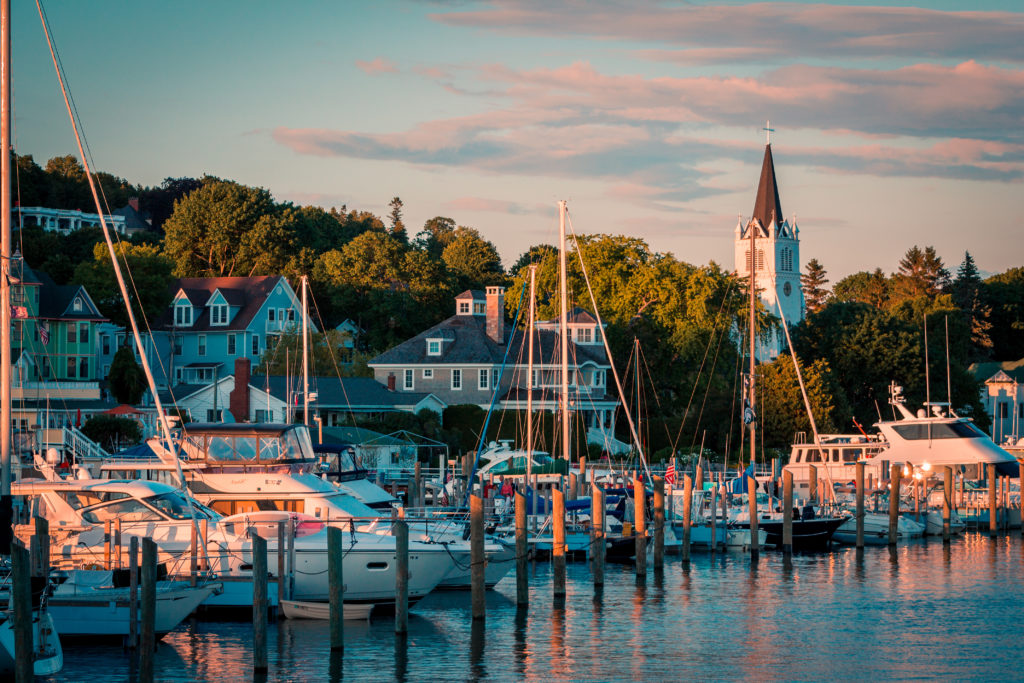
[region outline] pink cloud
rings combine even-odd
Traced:
[[[394,62],[382,57],[378,57],[370,61],[357,60],[355,63],[358,68],[368,75],[376,75],[384,73],[398,73],[398,69]]]

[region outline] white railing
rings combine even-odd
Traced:
[[[98,444],[93,441],[86,436],[78,429],[74,427],[69,426],[63,428],[63,443],[65,452],[70,455],[76,460],[83,459],[100,459],[109,458],[110,454]]]

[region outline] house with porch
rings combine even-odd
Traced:
[[[978,381],[982,382],[981,403],[991,419],[990,437],[995,443],[1015,446],[1024,443],[1024,430],[1021,425],[1024,421],[1024,358],[1016,361],[975,363],[969,367],[969,371]]]

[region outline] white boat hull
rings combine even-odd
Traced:
[[[887,545],[889,541],[889,515],[867,512],[864,518],[864,542],[868,545]],[[904,517],[899,517],[897,531],[897,541],[902,541],[923,536],[924,532],[924,526]],[[837,529],[832,538],[837,542],[848,545],[856,545],[857,537],[857,526],[855,517],[851,517]]]
[[[303,619],[330,620],[330,602],[308,602],[284,600],[280,604],[282,612],[287,619]],[[343,619],[348,620],[368,620],[373,608],[373,603],[347,603],[343,603]]]
[[[35,657],[33,664],[33,671],[36,676],[47,676],[58,673],[63,667],[63,652],[56,628],[50,615],[46,612],[33,611],[33,650]],[[0,650],[0,675],[5,680],[13,680],[15,668],[15,652],[14,633],[12,629],[13,614],[8,612],[4,615],[0,615]]]

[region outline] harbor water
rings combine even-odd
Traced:
[[[345,654],[331,658],[327,622],[278,620],[269,627],[269,670],[264,681],[582,680],[701,679],[746,680],[1021,679],[1017,638],[1024,615],[1024,544],[1016,533],[995,538],[970,532],[944,547],[940,540],[929,539],[889,548],[845,549],[786,558],[777,552],[763,552],[755,563],[747,553],[694,554],[688,569],[670,555],[661,574],[650,571],[645,584],[638,585],[632,565],[608,565],[604,590],[595,592],[586,562],[569,563],[565,603],[553,602],[551,569],[545,562],[532,566],[529,610],[516,612],[514,572],[488,593],[486,622],[472,622],[469,592],[432,593],[413,609],[407,637],[395,637],[393,616],[379,615],[366,622],[345,622]],[[155,660],[156,681],[252,680],[251,623],[190,620],[162,640]],[[53,681],[131,680],[133,659],[120,646],[66,645],[65,668]]]

